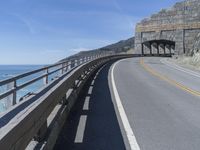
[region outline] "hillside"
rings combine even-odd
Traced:
[[[80,57],[84,57],[84,56],[99,52],[106,51],[106,52],[108,51],[118,53],[123,53],[129,51],[129,50],[134,48],[134,40],[135,38],[134,37],[130,38],[126,40],[122,40],[116,43],[103,47],[98,49],[85,51],[82,51],[74,55],[68,57],[60,61],[66,61],[64,60]]]
[[[110,51],[121,52],[125,52],[132,48],[134,48],[134,37],[130,38],[129,39],[120,41],[114,44],[109,45],[102,48],[100,48],[100,50],[104,50],[107,51],[105,50]]]

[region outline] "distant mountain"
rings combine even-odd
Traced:
[[[94,54],[94,53],[103,52],[103,51],[108,52],[108,51],[112,53],[114,52],[115,53],[124,53],[130,50],[130,49],[134,49],[134,40],[135,38],[134,37],[130,38],[126,40],[122,40],[114,44],[109,45],[98,49],[85,51],[82,51],[74,55],[68,57],[60,61],[63,61],[76,58],[82,57]]]
[[[133,36],[132,38],[128,38],[130,39],[120,41],[114,44],[109,45],[102,48],[100,48],[100,50],[109,51],[114,51],[118,53],[119,51],[119,53],[122,52],[127,52],[129,50],[134,48],[134,39],[135,39]]]

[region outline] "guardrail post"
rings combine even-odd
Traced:
[[[46,74],[43,80],[44,85],[48,84],[48,72],[49,74],[48,67],[45,71],[45,75]]]
[[[17,94],[16,90],[17,84],[15,79],[13,87],[14,90],[13,95],[13,104],[14,106],[17,102]]]
[[[60,73],[63,74],[64,72],[64,63],[62,63],[61,66],[62,69],[61,69]]]
[[[11,94],[13,95],[8,96],[7,99],[7,104],[6,102],[7,106],[5,107],[9,108],[11,106],[16,104],[17,102],[16,103],[17,99],[16,88],[17,84],[16,86],[16,80],[12,82],[7,85],[7,90],[13,89],[15,91]]]

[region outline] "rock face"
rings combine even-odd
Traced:
[[[199,32],[194,40],[194,44],[192,50],[192,54],[199,53],[200,53],[200,34]]]
[[[199,35],[200,31],[200,0],[185,0],[187,1],[180,2],[175,4],[172,8],[168,9],[162,9],[159,13],[155,14],[154,14],[149,18],[147,18],[138,23],[136,27],[135,42],[135,48],[139,54],[140,53],[141,53],[144,46],[143,44],[152,44],[152,42],[148,42],[148,41],[152,41],[157,43],[158,44],[162,44],[166,46],[166,44],[157,42],[157,41],[162,40],[163,43],[165,41],[163,40],[171,41],[175,42],[175,54],[179,55],[183,54],[190,55],[193,53],[193,48],[199,49],[200,44],[195,44],[200,39]],[[146,47],[148,48],[144,49],[148,53],[149,49],[147,45]]]

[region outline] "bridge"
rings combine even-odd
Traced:
[[[5,92],[0,95],[1,100],[7,100],[10,104],[6,111],[1,113],[0,126],[0,148],[4,150],[16,149],[14,150],[31,149],[53,149],[58,150],[67,149],[72,150],[87,149],[91,150],[96,149],[117,150],[128,149],[135,150],[146,149],[150,150],[161,149],[165,150],[174,149],[188,150],[189,149],[198,150],[200,146],[199,137],[199,125],[200,103],[199,99],[200,91],[199,87],[200,81],[200,74],[196,72],[178,66],[168,60],[167,57],[139,57],[139,55],[103,54],[89,56],[82,58],[64,61],[5,80],[0,82],[0,86],[5,86]],[[43,86],[35,92],[30,92],[21,98],[17,96],[20,90],[39,81],[43,82]],[[19,82],[23,77],[28,79],[25,83]]]
[[[135,46],[136,54],[128,54],[112,53],[104,51],[95,51],[91,53],[70,58],[51,65],[28,72],[6,80],[0,81],[1,92],[0,93],[0,101],[5,103],[6,110],[0,113],[0,149],[5,150],[61,150],[65,149],[74,150],[167,150],[199,150],[200,146],[200,102],[199,98],[200,94],[200,73],[192,69],[181,67],[171,60],[168,56],[179,55],[185,54],[190,55],[196,47],[194,46],[200,33],[199,14],[193,12],[198,12],[200,3],[199,0],[188,0],[177,4],[168,10],[163,10],[147,19],[142,20],[136,27],[135,40]],[[24,88],[33,87],[31,91],[24,93]]]
[[[0,148],[6,150],[13,149],[17,150],[28,149],[53,149],[57,138],[74,104],[79,98],[81,92],[85,91],[84,87],[86,83],[102,66],[113,61],[124,58],[132,57],[132,55],[124,55],[101,52],[97,52],[87,56],[77,57],[35,70],[28,72],[6,80],[0,81],[0,86],[3,90],[0,94],[0,100],[6,103],[6,110],[0,114]],[[38,85],[36,90],[26,93],[23,97],[19,97],[21,90],[25,89],[35,84]]]

